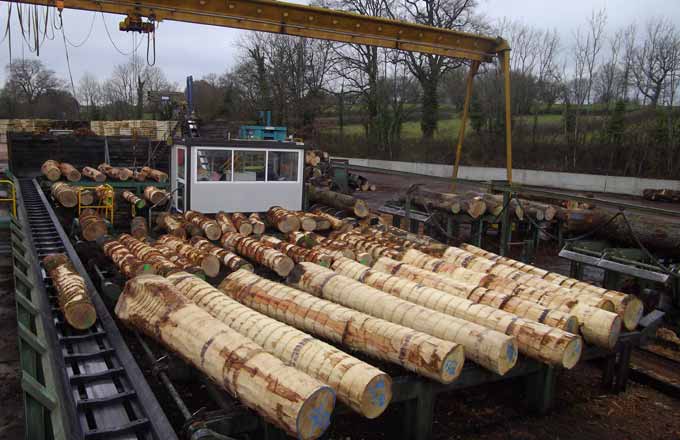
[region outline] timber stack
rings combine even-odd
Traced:
[[[131,178],[133,174],[131,170],[127,168],[114,167],[107,163],[101,163],[97,168],[100,172],[104,174],[109,178],[113,180],[126,181]]]
[[[468,196],[449,193],[444,193],[428,190],[419,185],[412,185],[404,194],[400,196],[400,201],[404,203],[409,202],[415,205],[422,207],[427,210],[435,209],[455,214],[466,213],[473,218],[477,218],[483,215],[486,211],[487,207],[483,199],[477,196]]]
[[[462,346],[374,317],[266,279],[246,271],[240,270],[227,276],[218,288],[237,301],[261,313],[319,337],[367,354],[373,357],[397,364],[409,370],[442,383],[451,383],[460,375],[464,362],[464,350]]]
[[[321,189],[307,183],[306,188],[310,201],[323,204],[338,209],[347,211],[357,218],[367,218],[370,212],[365,201],[356,198],[352,196],[332,191]]]
[[[141,170],[136,170],[134,171],[133,172],[133,179],[138,182],[145,182],[148,178],[148,174],[145,172]]]
[[[42,164],[41,169],[41,173],[49,180],[53,182],[58,181],[61,177],[61,171],[59,166],[59,162],[52,160],[47,160]]]
[[[312,215],[308,213],[302,212],[295,212],[295,214],[298,218],[300,222],[300,229],[309,232],[317,230],[317,219]]]
[[[200,267],[194,264],[189,260],[181,255],[166,244],[156,242],[151,246],[164,257],[175,265],[180,270],[189,272],[199,277],[205,276]]]
[[[60,203],[63,207],[70,208],[75,207],[78,203],[78,196],[77,192],[75,188],[70,186],[64,182],[54,182],[51,187],[51,193],[52,197]]]
[[[237,232],[245,236],[250,236],[253,232],[253,226],[245,215],[241,213],[232,213],[231,218],[232,222]]]
[[[169,193],[166,191],[158,188],[154,186],[146,186],[143,193],[145,199],[150,202],[154,206],[159,204],[164,203],[169,199]]]
[[[353,228],[353,225],[349,222],[345,222],[334,216],[330,214],[319,209],[312,210],[312,214],[329,222],[330,228],[334,231],[338,231],[342,233],[347,232]]]
[[[190,223],[201,229],[205,235],[209,240],[218,240],[222,234],[221,228],[215,220],[210,219],[202,214],[198,212],[189,210],[184,213],[184,219]]]
[[[61,172],[61,175],[65,177],[68,181],[73,182],[79,181],[81,178],[81,173],[71,164],[64,162],[59,163],[59,168]]]
[[[459,319],[398,298],[357,281],[312,263],[299,263],[287,279],[287,283],[294,287],[319,297],[385,320],[453,342],[463,345],[465,349],[465,355],[476,363],[500,375],[507,373],[517,362],[517,351],[515,338],[496,331],[485,328],[477,324]]]
[[[156,241],[168,247],[184,258],[191,262],[191,264],[197,267],[200,267],[207,276],[212,277],[216,276],[219,272],[220,268],[220,260],[214,255],[204,252],[180,239],[170,235],[163,235]]]
[[[367,418],[374,418],[383,413],[391,399],[391,380],[388,375],[374,367],[347,354],[340,350],[286,324],[273,319],[251,309],[232,299],[221,291],[189,274],[182,272],[171,275],[167,278],[185,297],[240,334],[258,344],[286,364],[317,379],[333,388],[340,400],[353,410]],[[296,347],[305,347],[301,351]]]
[[[94,168],[85,166],[82,170],[82,175],[83,175],[96,182],[101,183],[105,182],[106,180],[106,175],[98,170]]]
[[[280,276],[285,277],[291,272],[295,264],[291,258],[277,250],[268,247],[256,240],[238,233],[224,233],[220,241],[223,247],[228,250],[233,250],[240,255],[258,263],[274,271]]]
[[[89,329],[95,322],[97,317],[95,308],[90,299],[84,280],[73,267],[71,262],[65,254],[52,254],[43,258],[43,265],[46,271],[52,280],[57,293],[59,307],[67,323],[74,328],[81,330]]]
[[[293,212],[278,206],[272,206],[267,212],[266,216],[268,222],[281,232],[285,234],[299,230],[301,226],[299,218]]]
[[[203,237],[192,237],[190,241],[192,245],[196,247],[199,251],[216,256],[228,271],[233,272],[239,269],[244,269],[252,272],[254,269],[252,264],[235,254],[221,247],[215,245]]]
[[[269,247],[278,250],[291,258],[295,263],[306,262],[312,262],[324,267],[329,267],[334,258],[320,250],[313,250],[304,248],[281,240],[272,236],[263,235],[259,238],[260,242]]]
[[[235,331],[186,298],[167,279],[154,275],[143,275],[128,281],[115,309],[117,317],[131,327],[141,331],[181,356],[246,405],[289,434],[300,439],[314,439],[321,436],[330,423],[330,416],[334,407],[335,394],[331,388],[290,366],[268,353],[259,345]],[[238,374],[243,371],[249,374]]]
[[[87,241],[95,241],[99,238],[105,236],[108,230],[108,227],[104,219],[93,209],[86,209],[80,212],[78,219],[78,224],[82,238]]]

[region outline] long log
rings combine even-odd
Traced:
[[[229,250],[234,250],[240,255],[258,263],[274,271],[280,276],[284,277],[288,275],[295,265],[291,258],[277,250],[269,248],[255,239],[250,238],[238,233],[224,233],[220,241],[223,247]]]
[[[218,288],[234,299],[251,308],[287,324],[330,341],[370,355],[376,358],[394,363],[414,372],[442,383],[450,383],[459,376],[464,363],[464,350],[462,346],[380,319],[365,314],[316,297],[284,285],[276,283],[249,272],[241,270],[228,275]]]
[[[106,181],[106,175],[98,170],[94,168],[90,167],[84,167],[82,170],[82,175],[83,175],[96,182],[101,183]]]
[[[57,294],[59,307],[69,325],[80,330],[85,330],[92,326],[95,322],[97,317],[96,312],[86,288],[84,280],[73,267],[68,257],[64,254],[53,254],[44,257],[42,263],[53,282]]]
[[[333,410],[335,395],[331,388],[285,364],[249,339],[244,337],[187,299],[168,280],[156,275],[144,275],[128,281],[115,309],[116,315],[126,324],[155,339],[203,372],[214,381],[270,422],[296,437],[303,439],[314,439],[321,436],[330,423],[330,416]]]
[[[333,260],[331,256],[317,250],[311,250],[283,241],[271,236],[263,235],[259,238],[260,242],[289,256],[295,263],[306,262],[310,262],[318,264],[324,267],[329,267]]]
[[[220,226],[222,233],[231,232],[238,232],[230,217],[227,213],[220,211],[215,215],[215,219]]]
[[[376,227],[371,227],[367,228],[360,228],[359,231],[364,236],[385,242],[390,243],[395,247],[404,250],[410,248],[414,248],[433,256],[441,256],[448,246],[438,242],[425,242],[418,237],[410,233],[403,236],[399,236],[390,231],[377,229]]]
[[[275,227],[282,233],[288,233],[298,231],[301,226],[299,218],[291,211],[278,206],[273,206],[267,211],[266,216],[268,222]]]
[[[315,215],[328,221],[332,230],[338,231],[342,233],[347,232],[353,228],[352,224],[348,222],[345,222],[334,216],[319,209],[315,209],[311,211]]]
[[[623,323],[626,329],[630,330],[634,330],[637,326],[642,316],[643,310],[643,303],[633,295],[626,294],[617,291],[601,288],[588,283],[553,272],[547,271],[534,266],[517,261],[506,257],[502,257],[474,246],[465,244],[460,247],[466,251],[494,262],[512,267],[526,273],[537,276],[546,281],[555,285],[566,288],[574,292],[581,293],[590,293],[608,300],[614,304],[616,312],[622,317]]]
[[[220,265],[220,261],[218,257],[209,253],[204,252],[180,239],[171,235],[164,235],[158,238],[157,242],[166,245],[183,257],[190,261],[193,265],[201,268],[207,276],[214,277],[219,273]]]
[[[253,226],[245,215],[241,213],[232,213],[231,219],[238,233],[239,233],[245,236],[251,235],[253,232]]]
[[[97,167],[98,171],[105,174],[105,175],[113,180],[126,181],[132,177],[133,173],[130,169],[122,167],[114,167],[107,163],[102,163]]]
[[[335,237],[335,240],[345,241],[355,248],[355,250],[362,251],[369,253],[374,260],[384,256],[397,259],[401,257],[401,252],[395,249],[376,242],[365,236],[351,233],[344,233],[346,234],[341,234]]]
[[[95,241],[106,234],[108,229],[107,225],[104,219],[96,213],[98,212],[91,209],[84,209],[80,214],[78,219],[82,238],[87,241]]]
[[[243,336],[249,338],[285,363],[311,376],[332,387],[340,400],[355,411],[367,418],[374,418],[380,415],[387,407],[391,399],[391,380],[388,375],[374,367],[351,356],[292,327],[261,314],[239,303],[211,285],[187,273],[176,273],[167,278],[184,296]]]
[[[122,192],[122,198],[132,205],[137,209],[141,209],[145,207],[146,206],[146,202],[133,193],[129,191],[126,190]]]
[[[404,203],[409,198],[413,204],[429,209],[436,209],[455,214],[466,213],[473,218],[478,218],[486,212],[486,205],[482,199],[478,197],[448,193],[444,193],[428,190],[418,186],[413,186],[398,198]]]
[[[485,368],[498,374],[503,375],[513,367],[517,360],[517,350],[515,338],[483,327],[479,325],[450,316],[395,297],[348,277],[311,263],[299,263],[287,279],[287,284],[319,297],[392,322],[432,335],[436,337],[463,345],[465,349],[465,356]]]
[[[256,235],[263,235],[266,229],[266,226],[262,219],[258,213],[251,213],[248,219],[252,227],[252,232]]]
[[[156,219],[156,223],[161,227],[174,236],[178,237],[182,239],[187,239],[187,232],[182,221],[171,214],[167,212],[161,212]]]
[[[252,264],[235,254],[215,245],[203,237],[192,237],[190,241],[192,245],[201,251],[216,256],[227,269],[232,272],[240,269],[244,269],[252,272],[254,269]]]
[[[169,194],[164,190],[158,188],[154,186],[146,186],[143,192],[144,198],[148,201],[153,205],[159,204],[163,202],[168,198]]]
[[[152,274],[156,272],[151,265],[140,260],[125,246],[120,241],[110,238],[105,240],[100,244],[105,255],[110,258],[120,271],[126,278],[133,278],[136,276],[143,274]]]
[[[143,239],[148,237],[148,229],[147,225],[146,218],[142,217],[133,217],[130,224],[131,235],[138,239]]]
[[[368,216],[370,211],[365,201],[356,198],[352,196],[327,190],[320,189],[312,185],[307,184],[306,187],[310,201],[331,206],[335,208],[349,211],[355,216],[359,218],[364,218]]]
[[[70,164],[65,162],[60,162],[59,167],[61,173],[68,181],[75,182],[81,180],[81,174],[74,166]]]
[[[445,260],[433,258],[414,250],[409,250],[404,255],[402,261],[460,281],[470,289],[483,287],[510,295],[514,295],[547,307],[572,314],[577,317],[581,326],[581,332],[586,341],[608,349],[613,347],[618,339],[621,327],[621,320],[617,314],[606,310],[582,303],[575,297],[565,297],[558,294],[552,295],[547,292],[528,287],[512,280],[491,274],[476,272]]]
[[[56,200],[63,206],[67,208],[75,207],[78,203],[78,197],[77,192],[75,188],[70,186],[64,182],[54,182],[51,187],[51,193],[52,197]]]
[[[160,183],[165,183],[168,179],[168,174],[159,170],[148,167],[143,167],[140,172],[146,174],[147,177]]]
[[[580,358],[582,347],[581,338],[571,333],[536,322],[523,319],[513,314],[488,306],[480,304],[399,277],[374,270],[348,259],[340,259],[333,262],[332,269],[336,272],[402,299],[457,318],[469,321],[516,338],[519,351],[525,355],[545,363],[559,366],[569,369],[574,367]]]
[[[59,166],[59,162],[52,160],[47,160],[42,164],[41,168],[41,172],[48,180],[53,181],[58,181],[61,177],[61,171]]]
[[[221,237],[222,232],[221,228],[216,221],[208,218],[199,212],[187,210],[184,214],[184,219],[196,226],[198,226],[209,240],[217,240]]]
[[[168,259],[157,249],[135,238],[128,234],[120,234],[118,240],[132,252],[136,258],[151,265],[156,273],[161,275],[166,276],[172,273],[180,271],[180,267]]]

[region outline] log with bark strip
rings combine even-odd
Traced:
[[[200,370],[214,381],[270,422],[294,436],[303,439],[314,439],[321,436],[330,423],[330,416],[333,410],[335,395],[331,388],[285,364],[249,339],[244,337],[187,299],[168,280],[156,275],[144,275],[128,281],[115,307],[116,314],[125,324],[142,332],[158,341]]]
[[[83,278],[77,272],[73,267],[71,262],[65,254],[53,254],[44,257],[42,262],[45,269],[52,280],[57,293],[59,308],[68,324],[77,329],[84,330],[92,326],[95,322],[97,317],[95,308],[92,303]]]
[[[158,188],[154,186],[146,186],[143,193],[145,199],[153,205],[157,205],[166,202],[169,198],[169,194],[164,190]]]
[[[82,238],[87,241],[95,241],[106,234],[108,229],[106,222],[94,209],[84,209],[80,214],[78,218],[78,222]]]
[[[119,234],[118,241],[125,246],[140,260],[149,264],[154,268],[155,272],[161,275],[166,276],[170,274],[181,270],[181,268],[167,258],[157,249],[144,242],[137,239],[128,234]]]
[[[287,278],[287,284],[319,297],[394,323],[426,333],[436,337],[463,345],[465,349],[465,356],[485,368],[502,376],[513,367],[517,360],[517,350],[515,338],[445,314],[403,300],[320,266],[310,263],[299,263]]]
[[[220,226],[222,233],[231,232],[238,232],[230,217],[226,212],[220,211],[215,215],[215,219]]]
[[[574,316],[564,312],[547,308],[518,297],[490,290],[482,287],[466,284],[449,277],[384,257],[378,260],[373,266],[374,270],[398,276],[438,290],[443,291],[461,298],[467,299],[477,304],[483,304],[518,316],[529,320],[534,321],[575,334],[579,332],[579,320]]]
[[[221,243],[224,248],[230,250],[234,250],[240,255],[258,263],[274,271],[280,276],[284,277],[288,275],[294,267],[294,263],[291,258],[277,250],[269,248],[255,239],[247,237],[238,233],[224,233],[221,239]]]
[[[271,236],[264,235],[259,238],[260,242],[289,256],[295,263],[306,262],[310,262],[318,264],[324,267],[329,267],[333,259],[330,255],[326,254],[321,251],[308,249],[283,241]]]
[[[234,299],[249,307],[273,318],[330,341],[393,363],[442,383],[450,383],[458,377],[464,362],[464,350],[462,346],[380,319],[365,314],[266,279],[246,271],[240,270],[227,276],[218,288]]]
[[[67,208],[75,207],[78,203],[78,196],[76,188],[70,186],[64,182],[54,182],[51,187],[51,194],[53,198],[57,201],[63,206]]]
[[[639,299],[632,295],[628,295],[617,291],[606,289],[572,278],[567,277],[557,273],[547,271],[531,265],[527,264],[505,257],[500,256],[471,245],[464,244],[460,247],[468,252],[485,258],[500,264],[506,265],[527,273],[537,276],[546,281],[559,286],[570,289],[572,291],[585,293],[586,292],[595,294],[613,302],[617,313],[622,317],[624,325],[628,330],[634,330],[637,326],[642,316],[643,310],[643,304]]]
[[[253,226],[245,215],[241,213],[231,213],[231,219],[238,233],[239,233],[245,236],[251,235],[253,231]]]
[[[281,232],[286,233],[294,232],[299,230],[301,226],[299,218],[293,212],[278,206],[273,206],[267,211],[266,215],[267,221]]]
[[[71,164],[64,162],[59,163],[59,168],[61,172],[61,175],[65,177],[68,181],[75,182],[81,180],[81,173]]]
[[[569,369],[574,367],[580,358],[582,347],[581,338],[574,334],[533,321],[522,319],[513,314],[449,294],[393,275],[375,271],[349,259],[340,259],[333,262],[332,268],[336,272],[405,300],[485,327],[517,338],[518,350],[525,355],[545,363],[559,366]]]
[[[90,167],[84,167],[82,170],[82,175],[83,175],[96,182],[101,183],[106,181],[106,175],[98,170],[94,168]]]
[[[146,202],[133,193],[129,191],[126,190],[122,192],[122,198],[132,205],[137,209],[141,209],[145,207],[146,206]]]
[[[288,325],[275,320],[251,309],[234,300],[209,284],[187,273],[176,273],[167,278],[184,296],[243,336],[249,338],[285,363],[311,376],[332,387],[341,401],[363,416],[372,419],[383,413],[391,399],[391,380],[388,375],[374,367],[347,354],[340,350]]]
[[[102,163],[97,167],[98,171],[103,173],[112,180],[125,181],[132,177],[133,173],[130,169],[122,167],[114,167],[107,163]]]
[[[54,182],[59,180],[61,177],[61,171],[59,166],[59,162],[52,160],[47,160],[42,164],[41,169],[41,173],[49,180]]]
[[[252,230],[253,234],[258,235],[258,236],[264,234],[265,230],[266,230],[266,226],[262,219],[258,213],[251,213],[248,219],[252,226]]]
[[[166,231],[174,236],[184,239],[187,237],[187,232],[184,226],[184,222],[180,219],[167,212],[162,212],[157,216],[156,221],[157,225],[166,230]]]
[[[547,307],[572,314],[577,317],[581,326],[581,331],[586,341],[608,349],[613,348],[617,341],[621,327],[621,319],[615,313],[580,302],[577,294],[567,298],[557,293],[552,294],[548,291],[538,290],[507,278],[488,273],[475,271],[450,262],[446,260],[433,258],[414,250],[409,250],[404,255],[402,261],[460,281],[469,288],[483,287],[511,295],[517,296]]]
[[[147,225],[146,218],[137,216],[137,217],[132,218],[130,228],[132,236],[138,239],[143,239],[148,237],[148,229]]]
[[[347,232],[353,228],[353,225],[349,222],[345,222],[334,216],[319,209],[315,209],[311,212],[315,215],[328,221],[332,230],[338,231],[342,233]]]
[[[462,213],[466,213],[473,218],[478,218],[486,212],[486,205],[480,197],[438,192],[425,189],[418,185],[412,185],[405,194],[400,196],[400,201],[404,202],[409,198],[414,205],[423,207],[428,210],[433,209],[437,209],[456,214]]]
[[[168,179],[168,174],[159,170],[148,167],[143,167],[140,172],[145,174],[147,178],[149,178],[157,182],[161,183],[165,183]]]
[[[252,265],[248,262],[234,253],[230,252],[223,248],[215,245],[203,237],[192,237],[190,241],[192,245],[201,251],[216,256],[227,269],[232,272],[240,269],[244,269],[252,272],[254,269]]]
[[[205,235],[209,240],[217,240],[221,237],[222,232],[221,228],[216,221],[209,218],[198,212],[189,210],[184,213],[184,219],[201,229]]]
[[[102,241],[101,246],[104,254],[112,260],[122,274],[127,278],[133,278],[138,275],[145,274],[152,274],[156,272],[151,265],[140,260],[124,245],[118,240],[107,238]]]
[[[348,211],[358,218],[364,218],[368,216],[370,211],[365,201],[356,198],[352,196],[332,191],[321,189],[311,185],[306,185],[307,191],[310,201],[317,203],[321,203],[335,208]]]
[[[204,252],[180,239],[171,235],[164,235],[158,238],[157,242],[166,245],[183,257],[190,261],[193,265],[201,268],[207,276],[214,277],[219,273],[220,265],[220,261],[218,257],[209,253]]]

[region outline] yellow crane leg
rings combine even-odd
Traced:
[[[473,83],[474,77],[478,70],[480,63],[477,61],[473,61],[470,67],[466,81],[466,89],[464,101],[463,110],[459,132],[454,166],[452,178],[452,191],[455,191],[456,184],[461,156],[467,121],[469,114],[469,109],[472,93]]]

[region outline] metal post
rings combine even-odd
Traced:
[[[510,64],[510,51],[509,47],[507,49],[500,52],[499,54],[502,64],[505,94],[505,121],[506,143],[506,164],[507,180],[509,184],[512,184],[512,126],[511,107]]]
[[[509,191],[505,191],[503,195],[503,203],[504,209],[501,217],[500,234],[501,232],[500,242],[500,246],[499,255],[504,256],[508,255],[509,243],[511,238],[512,228],[512,223],[510,215],[510,210],[509,203],[513,194]]]
[[[462,148],[466,127],[466,123],[468,118],[474,77],[478,70],[479,66],[479,61],[473,61],[470,67],[466,82],[466,90],[460,127],[459,131],[457,147],[452,179],[452,191],[455,191],[456,184],[461,156]]]

